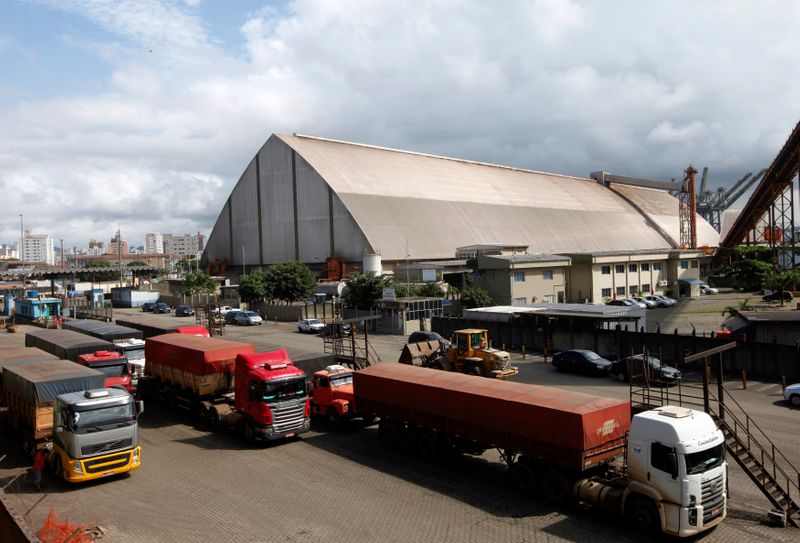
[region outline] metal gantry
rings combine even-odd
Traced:
[[[696,209],[696,202],[695,177],[697,170],[691,164],[684,172],[684,176],[682,188],[679,194],[680,247],[683,248],[693,249],[697,248]]]

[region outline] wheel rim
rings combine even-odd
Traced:
[[[618,373],[617,375],[617,379],[619,382],[623,382],[625,381],[625,377],[623,373]]]
[[[793,395],[790,400],[793,406],[794,405],[796,407],[800,407],[800,395]]]
[[[245,425],[244,430],[244,437],[249,440],[253,439],[255,434],[253,425],[252,423],[248,421]]]

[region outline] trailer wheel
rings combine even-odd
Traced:
[[[630,503],[626,508],[626,515],[634,526],[642,533],[651,534],[657,533],[661,527],[661,520],[657,509],[651,500],[643,497],[636,497],[631,499]]]
[[[560,471],[554,468],[547,468],[541,476],[540,489],[544,497],[549,501],[558,505],[564,505],[568,503],[571,497],[570,490],[570,484],[568,478]]]
[[[378,434],[385,449],[394,450],[398,448],[400,443],[400,429],[397,423],[390,421],[381,420],[379,425]]]
[[[510,468],[510,476],[511,474],[513,484],[518,491],[525,495],[532,496],[536,494],[537,485],[536,484],[536,475],[533,468],[528,463],[517,461],[512,464]]]
[[[436,435],[426,431],[419,434],[416,441],[416,447],[418,456],[426,462],[435,463],[441,458],[441,449],[437,440]]]

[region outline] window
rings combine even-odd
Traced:
[[[649,271],[650,267],[649,263],[642,263],[641,266],[641,271],[645,272]]]
[[[601,267],[601,273],[604,275],[610,275],[611,271],[611,269],[610,265],[605,265]]]
[[[554,297],[551,293],[550,295],[544,295],[544,297],[543,298],[545,303],[554,303]]]
[[[650,284],[642,284],[641,288],[642,292],[646,294],[651,292]]]
[[[637,272],[637,264],[633,263],[631,264],[629,264],[628,269],[629,272]]]
[[[612,289],[610,288],[603,288],[601,292],[601,296],[604,298],[610,298],[612,294]]]
[[[522,271],[515,271],[514,274],[514,278],[515,282],[524,282],[525,280],[525,273]]]
[[[616,273],[625,273],[625,266],[620,264],[621,265],[616,265],[615,268]]]
[[[636,285],[632,285],[630,286],[629,287],[629,296],[636,296],[639,290],[639,287]]]
[[[517,306],[524,305],[527,303],[527,299],[524,297],[520,297],[522,298],[514,298],[511,305],[513,306]]]
[[[680,264],[680,269],[684,270],[688,269],[689,265],[688,261],[681,261]]]
[[[662,267],[662,265],[660,262],[657,262],[653,263],[653,270],[656,271],[661,271]]]
[[[625,287],[623,286],[621,286],[616,288],[616,294],[619,296],[625,296]]]
[[[677,470],[677,458],[675,449],[668,447],[657,442],[653,442],[651,446],[650,462],[653,468],[671,474],[675,473]]]
[[[553,271],[551,270],[544,270],[543,273],[543,279],[546,280],[552,280],[553,278]]]
[[[698,261],[696,260],[692,260],[691,263],[691,268],[695,269],[698,268]]]

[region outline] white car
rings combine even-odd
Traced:
[[[240,311],[236,316],[234,320],[235,324],[240,325],[261,325],[263,321],[261,317],[258,313],[251,311]]]
[[[800,382],[786,387],[784,391],[784,396],[785,400],[791,403],[795,407],[800,407]]]
[[[222,306],[213,311],[222,316],[223,316],[230,312],[230,311],[237,310],[239,309],[229,306]]]
[[[630,301],[633,306],[641,308],[648,308],[648,306],[646,303],[639,301],[634,298],[627,298],[624,300]]]
[[[298,322],[298,330],[301,332],[308,332],[317,333],[321,332],[324,328],[324,324],[320,320],[316,319],[303,319]]]
[[[703,295],[715,295],[719,293],[718,289],[701,283],[700,288],[700,293]]]
[[[656,302],[647,299],[643,297],[634,297],[630,299],[635,300],[635,301],[645,305],[648,309],[653,308],[657,306]]]

